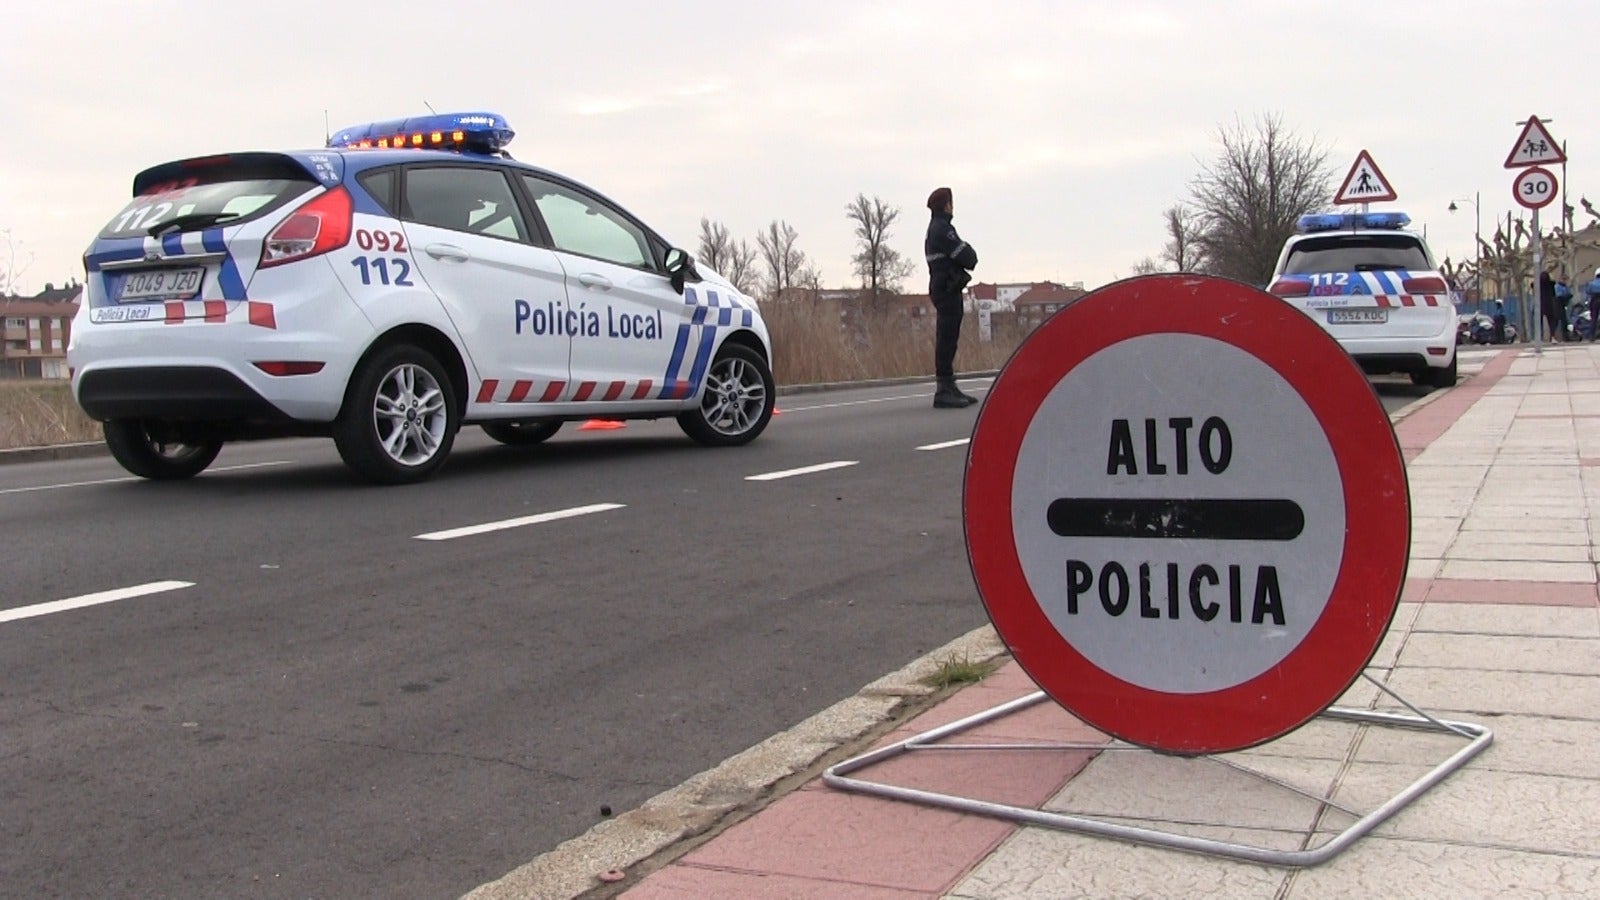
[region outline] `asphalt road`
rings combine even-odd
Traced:
[[[603,805],[620,812],[852,694],[861,686],[986,621],[963,554],[960,500],[965,444],[977,412],[929,410],[930,384],[785,396],[769,432],[748,448],[712,451],[691,444],[671,422],[634,423],[613,432],[564,431],[542,448],[506,449],[468,428],[439,478],[410,488],[376,488],[355,484],[326,440],[230,445],[210,472],[188,483],[156,484],[129,478],[107,458],[0,466],[0,893],[9,896],[455,897],[600,822]],[[37,605],[143,586],[149,593],[58,612]],[[1408,384],[1378,382],[1391,410],[1427,393]],[[484,531],[483,526],[573,509],[584,513]],[[839,464],[763,481],[755,476]]]

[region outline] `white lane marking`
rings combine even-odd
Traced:
[[[596,504],[516,518],[416,535],[414,539],[432,541],[442,541],[496,531],[555,521],[624,508],[625,504],[613,503]]]
[[[30,618],[147,595],[193,587],[194,583],[179,581],[161,581],[131,587],[112,590],[7,610],[0,610],[0,623]]]
[[[124,476],[113,478],[16,488],[0,489],[0,495],[30,492],[145,480],[136,476]],[[212,467],[206,471],[210,472],[234,471],[292,464],[290,460],[278,460],[265,462]]]
[[[836,461],[804,467],[749,476],[744,480],[753,481],[770,481],[815,473],[857,465],[859,461]]]
[[[919,451],[935,451],[963,445],[970,443],[970,438],[964,438],[962,439],[949,441],[916,447],[915,449]]]

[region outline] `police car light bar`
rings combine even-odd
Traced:
[[[489,154],[497,153],[509,144],[515,133],[503,117],[493,113],[471,112],[467,113],[440,114],[361,124],[342,129],[329,138],[327,147],[341,149],[431,149],[460,150]]]
[[[1409,216],[1402,212],[1383,212],[1379,213],[1317,214],[1302,215],[1299,219],[1297,225],[1299,233],[1308,233],[1344,229],[1401,229],[1410,224]]]

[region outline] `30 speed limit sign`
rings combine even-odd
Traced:
[[[1514,180],[1513,191],[1516,201],[1525,207],[1532,209],[1542,208],[1553,201],[1557,192],[1557,184],[1555,176],[1549,171],[1540,167],[1531,167],[1523,170]]]

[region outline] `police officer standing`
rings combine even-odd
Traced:
[[[947,187],[940,187],[931,193],[927,202],[932,217],[925,240],[925,253],[930,272],[929,295],[936,312],[935,369],[937,385],[933,400],[934,408],[963,408],[977,402],[976,398],[959,390],[954,377],[954,358],[958,344],[963,313],[963,291],[971,279],[970,270],[978,264],[975,250],[960,238],[952,225],[953,207],[952,191]]]

